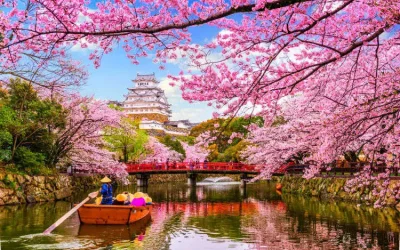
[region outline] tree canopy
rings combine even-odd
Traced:
[[[0,99],[0,160],[9,163],[14,163],[18,169],[25,171],[32,171],[36,174],[39,168],[46,166],[50,166],[54,167],[49,160],[49,150],[55,138],[54,130],[65,128],[67,112],[59,103],[49,99],[41,99],[31,85],[26,82],[19,79],[12,79],[8,86],[8,90]]]
[[[209,161],[219,161],[226,162],[233,161],[238,162],[245,159],[241,156],[240,152],[244,150],[249,143],[242,141],[248,135],[250,126],[252,125],[258,127],[263,125],[263,119],[259,117],[246,118],[242,117],[236,117],[231,119],[224,119],[220,118],[208,120],[199,124],[191,129],[190,135],[195,137],[211,151],[208,157]]]
[[[146,131],[139,129],[139,121],[136,121],[129,118],[122,118],[121,122],[115,127],[106,127],[104,130],[104,139],[107,143],[107,147],[110,151],[119,153],[119,156],[123,162],[134,161],[138,160],[146,155],[146,150],[145,145],[148,141],[148,136]]]
[[[105,150],[101,135],[102,131],[105,127],[118,124],[120,117],[120,112],[109,109],[106,103],[74,94],[57,92],[53,93],[46,90],[37,91],[30,83],[20,79],[11,79],[4,89],[1,89],[0,102],[0,161],[9,165],[11,169],[31,174],[40,174],[49,173],[57,167],[72,165],[77,169],[82,169],[87,171],[111,174],[122,178],[126,175],[125,166],[112,159],[112,153]]]
[[[138,64],[140,57],[148,57],[150,53],[155,55],[153,62],[160,64],[161,70],[169,60],[181,60],[191,66],[180,74],[170,77],[172,85],[180,81],[184,99],[192,102],[203,101],[219,110],[213,116],[238,116],[248,114],[261,116],[264,120],[263,128],[252,127],[249,139],[254,148],[246,153],[252,162],[262,164],[265,173],[269,173],[287,158],[299,152],[310,152],[309,160],[315,163],[306,176],[312,177],[324,163],[329,163],[344,152],[362,150],[371,160],[385,156],[381,148],[395,155],[400,155],[398,144],[400,107],[399,95],[400,37],[400,2],[396,0],[253,0],[214,1],[208,0],[181,1],[169,0],[139,1],[113,1],[97,2],[80,0],[28,1],[22,4],[18,1],[6,0],[0,4],[3,10],[0,14],[0,66],[6,70],[21,62],[27,53],[41,55],[35,58],[41,66],[47,66],[46,55],[65,56],[65,46],[77,45],[83,48],[93,44],[99,47],[88,56],[98,68],[103,55],[112,51],[116,44],[121,44],[133,64]],[[193,43],[189,27],[208,24],[221,30],[218,35],[204,44]],[[269,126],[280,115],[286,122],[279,126]],[[394,164],[392,160],[387,160],[388,167]],[[218,151],[225,147],[219,142]]]

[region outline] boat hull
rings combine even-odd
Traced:
[[[86,204],[78,209],[78,213],[79,217],[81,223],[86,224],[109,225],[116,225],[131,224],[151,216],[151,205],[139,207],[123,205],[104,205]]]

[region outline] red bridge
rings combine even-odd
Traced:
[[[242,180],[248,179],[250,177],[247,175],[256,175],[260,172],[256,165],[251,165],[240,163],[214,162],[200,163],[182,162],[172,163],[172,162],[168,164],[164,163],[153,163],[127,164],[127,172],[131,175],[136,175],[137,179],[137,186],[148,186],[148,180],[151,174],[179,174],[186,173],[188,177],[188,184],[195,185],[196,181],[197,174],[201,173],[210,174],[240,174]]]
[[[251,165],[240,163],[215,162],[203,163],[198,163],[178,162],[176,163],[169,163],[168,165],[165,163],[153,163],[127,164],[127,173],[132,174],[142,173],[140,174],[149,173],[155,174],[158,173],[185,173],[189,171],[191,172],[206,173],[241,173],[245,172],[251,174],[258,174],[259,171],[255,165]]]

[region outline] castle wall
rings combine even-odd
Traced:
[[[128,114],[128,118],[129,117],[136,120],[142,120],[145,118],[149,120],[152,120],[157,121],[163,123],[169,120],[169,117],[165,115],[154,113],[145,113],[143,114]]]

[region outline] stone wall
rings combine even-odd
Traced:
[[[71,183],[74,190],[80,191],[84,191],[96,189],[96,188],[99,189],[101,185],[100,180],[105,176],[98,175],[86,176],[82,176],[76,175],[78,176],[72,176],[71,179]]]
[[[364,187],[359,187],[356,191],[351,193],[344,190],[348,178],[314,178],[308,180],[299,176],[285,176],[283,177],[278,177],[274,180],[281,182],[283,187],[281,192],[286,193],[298,194],[308,196],[320,197],[324,199],[335,199],[354,202],[369,205],[373,205],[378,197],[373,194],[372,188]],[[387,194],[386,192],[385,200],[383,205],[388,206],[395,206],[400,208],[400,202],[394,198],[397,192],[393,190],[398,181],[392,180],[389,186]]]
[[[61,200],[71,196],[71,178],[65,175],[51,176],[33,176],[13,174],[0,173],[0,205],[10,204],[27,203]]]

